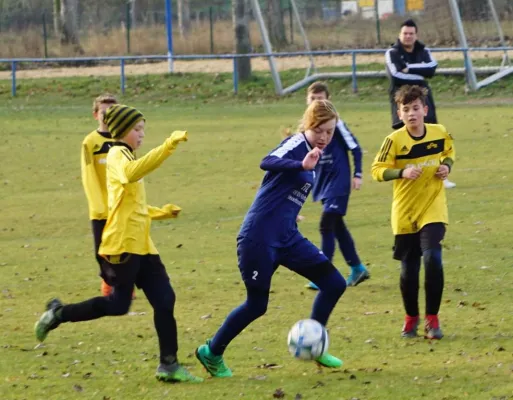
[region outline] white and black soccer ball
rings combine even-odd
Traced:
[[[287,341],[289,352],[296,358],[303,360],[314,360],[326,352],[328,348],[329,342],[328,334],[324,326],[318,322],[312,319],[307,319],[296,322],[289,332]]]

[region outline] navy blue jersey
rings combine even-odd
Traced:
[[[266,173],[254,201],[246,215],[239,233],[239,237],[246,237],[265,244],[276,247],[286,247],[302,239],[297,227],[296,219],[312,187],[314,179],[314,171],[305,171],[302,166],[302,161],[307,154],[312,149],[304,134],[300,133],[285,139],[279,146],[263,159],[260,166]]]
[[[339,120],[336,127],[333,138],[329,145],[324,149],[320,160],[315,169],[316,177],[313,189],[313,197],[314,201],[348,195],[351,189],[352,175],[348,152],[351,151],[353,157],[354,171],[354,177],[362,177],[362,152],[357,140],[347,127],[343,121]]]

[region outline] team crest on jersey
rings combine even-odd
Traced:
[[[435,149],[439,146],[436,143],[432,142],[427,145],[427,149]]]

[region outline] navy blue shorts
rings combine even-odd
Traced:
[[[239,268],[246,287],[266,291],[270,290],[272,276],[280,264],[289,269],[302,275],[305,270],[308,270],[318,265],[329,261],[322,251],[305,238],[303,238],[288,247],[280,248],[270,246],[266,244],[257,242],[245,237],[239,237],[237,245],[237,251]]]
[[[349,199],[349,194],[344,196],[340,196],[331,198],[327,198],[322,200],[323,208],[324,213],[336,213],[344,216],[346,215]]]

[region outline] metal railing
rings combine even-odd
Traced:
[[[269,58],[274,57],[278,58],[308,56],[351,56],[351,71],[338,73],[318,73],[316,77],[324,77],[351,78],[354,93],[358,91],[357,77],[386,77],[386,71],[358,71],[357,55],[372,54],[383,54],[389,49],[349,49],[347,50],[332,50],[293,52],[238,54],[206,55],[163,55],[129,56],[89,57],[65,58],[26,58],[0,59],[0,63],[9,63],[11,67],[11,95],[16,97],[17,81],[16,71],[18,63],[47,63],[84,62],[118,61],[120,68],[120,90],[124,95],[126,88],[126,76],[125,65],[127,61],[144,60],[157,60],[168,61],[172,72],[172,62],[180,60],[184,61],[199,60],[225,59],[232,60],[233,66],[232,76],[233,80],[233,92],[237,95],[239,88],[239,81],[237,63],[240,58]],[[513,47],[494,47],[460,48],[431,48],[430,52],[462,52],[462,61],[468,57],[470,52],[481,52],[512,51]],[[465,75],[467,71],[464,67],[459,68],[439,68],[436,74],[449,75]],[[500,71],[504,67],[491,67],[477,67],[473,69],[478,74],[488,74]]]

